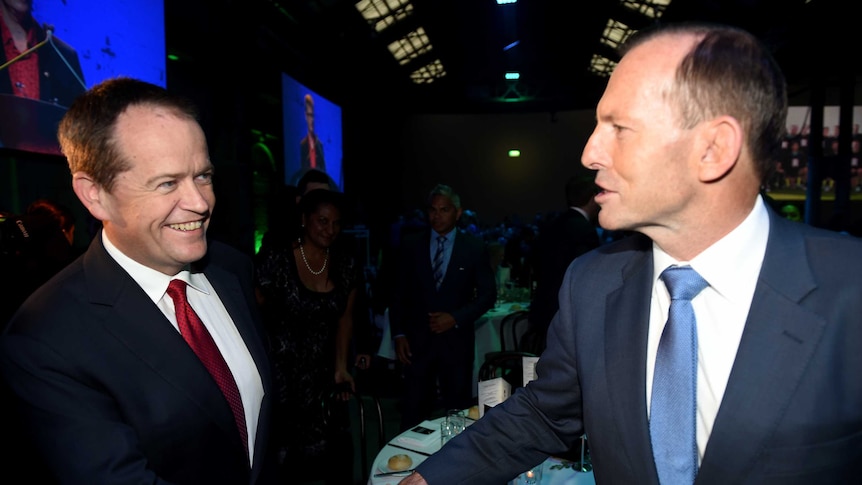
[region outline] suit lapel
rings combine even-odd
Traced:
[[[803,238],[798,231],[790,230],[789,223],[770,214],[770,233],[765,257],[738,351],[710,438],[699,475],[705,480],[720,477],[722,482],[737,483],[744,481],[745,473],[754,467],[767,439],[782,418],[781,411],[792,398],[795,387],[808,366],[825,327],[825,320],[800,306],[800,301],[817,286],[809,266]]]
[[[638,470],[653,468],[653,461],[646,410],[645,373],[650,302],[653,270],[651,251],[643,250],[622,270],[618,289],[608,294],[606,305],[607,310],[605,344],[606,385],[610,395],[610,405],[614,407],[618,435],[632,437],[622,441],[624,449],[619,451],[625,454]]]
[[[131,277],[106,253],[99,235],[86,253],[84,264],[87,275],[87,289],[94,316],[94,321],[100,324],[143,363],[177,389],[177,394],[184,395],[204,413],[208,415],[227,433],[238,436],[232,412],[219,388],[204,366],[178,332]]]

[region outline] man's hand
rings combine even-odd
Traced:
[[[454,318],[450,313],[442,312],[431,312],[429,315],[429,326],[432,332],[436,334],[439,334],[449,330],[454,327],[457,323]]]
[[[409,343],[406,337],[400,336],[395,338],[395,348],[397,357],[400,362],[404,364],[410,364],[411,362],[410,357],[412,357],[412,352],[411,352]]]
[[[427,485],[427,483],[423,477],[417,472],[413,472],[412,474],[406,477],[397,484],[401,485]]]

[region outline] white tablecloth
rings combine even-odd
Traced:
[[[473,395],[475,398],[478,394],[478,376],[480,368],[484,361],[486,353],[501,350],[500,342],[501,324],[504,317],[516,311],[527,309],[529,303],[525,302],[504,302],[482,315],[475,323],[475,351],[473,371]]]
[[[413,461],[411,468],[415,468],[431,454],[439,450],[440,446],[439,441],[434,441],[432,445],[424,448],[417,447],[413,450],[408,450],[395,446],[398,442],[396,437],[385,446],[378,454],[372,466],[367,485],[396,485],[407,475],[396,476],[374,477],[374,474],[389,470],[385,465],[393,454],[407,454]],[[541,485],[596,485],[592,472],[578,472],[572,468],[572,464],[555,458],[548,458],[543,464],[543,474]],[[439,418],[433,422],[439,428],[439,422],[446,418]],[[508,485],[519,485],[516,479]]]

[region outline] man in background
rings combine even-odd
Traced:
[[[589,175],[571,176],[567,181],[564,190],[567,208],[539,231],[536,254],[537,262],[535,273],[536,287],[530,307],[530,322],[538,340],[535,344],[538,350],[544,349],[545,339],[548,327],[559,306],[557,296],[567,268],[574,259],[582,254],[599,246],[600,242],[596,227],[599,207],[593,198],[598,191],[593,176]]]
[[[431,189],[426,201],[429,228],[403,236],[390,310],[390,322],[397,358],[403,364],[404,392],[402,403],[402,429],[407,429],[429,417],[437,402],[438,381],[442,409],[466,409],[472,405],[472,385],[475,348],[474,322],[495,304],[495,282],[484,240],[456,228],[462,212],[460,196],[449,186],[440,184]]]
[[[536,367],[538,377],[491,410],[420,465],[401,485],[499,484],[569,448],[586,432],[596,484],[776,484],[857,483],[862,470],[862,384],[856,370],[862,368],[862,240],[788,220],[765,205],[759,191],[775,166],[787,116],[787,89],[784,77],[767,47],[747,31],[715,25],[665,24],[631,37],[596,109],[597,124],[583,151],[581,164],[596,172],[601,227],[638,232],[575,258],[560,289],[560,308],[550,325],[547,347]]]
[[[67,206],[56,201],[46,198],[40,198],[29,204],[24,215],[7,218],[0,229],[0,260],[6,276],[4,280],[6,289],[0,302],[0,330],[4,327],[14,312],[30,294],[77,257],[79,253],[74,244],[75,216]]]
[[[58,137],[72,174],[72,188],[83,205],[103,226],[85,253],[33,293],[18,310],[0,338],[0,372],[15,399],[2,424],[21,427],[3,436],[28,458],[3,466],[3,473],[26,477],[26,483],[118,484],[122,483],[245,484],[273,483],[275,460],[268,447],[273,389],[264,333],[253,291],[252,259],[235,249],[206,238],[214,206],[213,173],[205,136],[192,105],[155,85],[129,78],[115,78],[97,85],[74,102],[59,125]]]
[[[314,169],[326,172],[326,167],[322,142],[320,140],[315,130],[314,98],[309,94],[304,95],[304,104],[305,116],[307,127],[307,135],[300,140],[300,168],[303,174],[306,170]]]

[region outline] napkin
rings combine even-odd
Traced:
[[[427,420],[412,428],[404,432],[400,435],[394,438],[394,442],[410,447],[426,448],[440,441],[440,430],[439,424]]]

